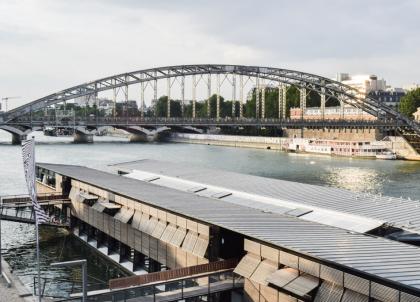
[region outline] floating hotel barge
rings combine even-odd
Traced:
[[[171,284],[162,282],[154,291],[149,301],[274,301],[329,301],[356,302],[360,301],[409,302],[420,301],[420,251],[419,247],[420,211],[418,202],[388,197],[356,194],[347,191],[215,170],[196,168],[183,165],[144,160],[115,166],[120,175],[78,166],[51,164],[37,164],[38,191],[63,193],[71,198],[71,210],[68,214],[73,232],[101,250],[132,272],[133,277],[111,280],[108,295],[125,287],[134,288],[141,285],[140,279],[156,282],[165,275],[165,282],[174,282],[179,275],[170,272],[186,272],[192,276],[202,268],[214,269],[213,274],[222,271],[223,275],[217,275],[217,287],[211,287],[211,277],[194,279],[195,297],[192,293],[188,298],[171,296]],[[147,271],[149,275],[137,276],[140,268]],[[198,288],[209,288],[205,295]]]
[[[286,150],[294,152],[302,152],[331,155],[340,156],[355,157],[376,158],[378,154],[383,154],[384,152],[389,151],[384,144],[380,142],[360,141],[325,140],[321,139],[292,138],[285,143]]]

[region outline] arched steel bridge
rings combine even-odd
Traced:
[[[116,75],[85,83],[51,94],[9,111],[3,114],[2,127],[19,124],[19,120],[24,116],[29,117],[31,113],[53,105],[84,96],[96,96],[102,91],[113,90],[115,95],[115,90],[119,88],[125,88],[126,100],[128,100],[128,86],[141,83],[141,112],[143,117],[144,109],[144,95],[145,85],[153,86],[154,93],[154,99],[157,99],[158,80],[167,80],[167,93],[168,99],[167,118],[171,118],[170,107],[171,86],[177,81],[181,84],[182,94],[182,103],[184,99],[185,77],[192,77],[192,94],[193,112],[191,117],[184,117],[183,124],[189,124],[194,125],[195,117],[196,88],[199,80],[207,77],[207,84],[209,95],[211,95],[211,75],[217,75],[217,112],[216,119],[206,121],[207,125],[220,123],[220,87],[226,78],[233,86],[232,99],[236,101],[236,86],[240,88],[240,117],[235,119],[234,123],[240,126],[242,122],[242,113],[244,78],[253,79],[258,89],[260,81],[267,81],[278,84],[279,93],[278,121],[284,121],[286,117],[286,90],[292,85],[298,88],[300,92],[300,105],[301,109],[306,109],[306,101],[307,91],[313,91],[319,94],[321,98],[321,111],[325,109],[325,101],[330,97],[338,99],[342,105],[350,105],[377,117],[379,121],[391,121],[397,125],[402,126],[415,133],[420,134],[420,126],[416,123],[375,99],[360,93],[356,89],[325,77],[303,72],[278,68],[236,65],[204,64],[206,65],[185,65],[161,67],[135,71]],[[260,122],[265,119],[264,96],[260,101],[257,93],[255,120]],[[147,118],[143,118],[139,125],[147,125]],[[208,101],[207,108],[209,115],[210,105]],[[239,85],[236,81],[239,76]]]

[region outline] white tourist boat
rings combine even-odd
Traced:
[[[386,151],[384,152],[383,152],[376,154],[376,158],[378,159],[389,160],[393,160],[397,159],[397,157],[396,153],[390,151]]]

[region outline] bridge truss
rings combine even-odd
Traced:
[[[125,92],[125,98],[128,102],[128,86],[136,84],[141,84],[141,117],[143,117],[145,108],[144,95],[145,85],[153,86],[154,99],[157,100],[158,80],[166,80],[168,101],[167,106],[167,118],[171,118],[170,105],[171,86],[177,81],[181,84],[182,106],[185,100],[185,77],[192,77],[192,105],[193,110],[191,120],[196,119],[195,112],[197,77],[207,77],[207,83],[209,98],[211,95],[211,76],[215,75],[217,79],[217,97],[216,122],[220,117],[220,88],[223,81],[228,79],[232,86],[232,99],[239,102],[240,113],[238,118],[242,118],[242,106],[244,102],[244,78],[253,78],[257,89],[259,89],[260,81],[265,80],[276,83],[279,90],[278,119],[282,120],[286,119],[286,90],[292,85],[298,88],[300,92],[300,106],[303,110],[306,106],[307,91],[313,91],[321,95],[321,113],[325,108],[326,98],[332,97],[338,99],[342,105],[346,104],[360,109],[376,117],[380,120],[395,120],[397,125],[402,125],[420,134],[420,126],[416,123],[375,99],[360,93],[356,89],[325,77],[298,71],[268,67],[233,65],[206,64],[208,65],[185,65],[161,67],[135,71],[111,76],[72,87],[49,95],[9,111],[3,115],[3,124],[11,124],[23,116],[28,116],[33,112],[38,111],[59,103],[85,96],[97,96],[100,92],[112,90],[115,102],[116,89],[123,88]],[[257,97],[255,119],[264,119],[264,92],[261,97],[257,92]],[[239,85],[240,98],[236,99],[236,91]],[[207,102],[208,117],[210,110],[210,102]],[[234,115],[234,105],[231,111]],[[239,83],[236,82],[239,76]]]

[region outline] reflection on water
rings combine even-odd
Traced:
[[[333,167],[327,169],[328,173],[324,173],[321,175],[321,179],[330,186],[345,189],[350,190],[354,192],[365,192],[375,194],[383,191],[383,186],[386,181],[386,177],[381,177],[380,171],[374,169],[357,167],[343,167],[339,168]]]
[[[411,199],[420,199],[420,162],[370,160],[299,154],[290,154],[269,150],[244,149],[190,144],[166,144],[162,143],[134,144],[127,143],[127,139],[117,138],[95,137],[95,143],[91,145],[71,144],[71,138],[61,138],[45,137],[36,132],[36,161],[85,165],[96,168],[107,169],[107,164],[148,158],[192,164],[221,169],[318,185],[338,187],[358,192],[380,193],[385,195],[411,197]],[[91,283],[107,281],[109,277],[114,277],[124,274],[114,264],[102,258],[76,239],[64,232],[56,229],[47,229],[42,231],[42,270],[44,275],[50,277],[58,277],[67,281],[59,290],[57,286],[51,290],[59,291],[71,284],[70,280],[80,280],[79,269],[49,268],[49,263],[53,261],[62,261],[74,259],[88,258],[88,267]],[[35,272],[34,257],[34,234],[32,226],[17,223],[3,222],[2,236],[7,259],[27,284],[31,284]],[[26,191],[22,167],[20,147],[11,145],[11,136],[0,130],[0,195],[11,194],[19,194]]]
[[[65,229],[61,229],[48,227],[41,227],[40,232],[40,265],[42,278],[48,279],[45,289],[45,293],[49,295],[60,296],[64,296],[68,292],[80,290],[81,276],[81,271],[79,267],[71,268],[50,267],[51,262],[66,261],[78,259],[87,259],[88,271],[88,281],[92,288],[105,288],[109,279],[128,275],[114,264],[104,258],[78,239],[68,233]],[[10,222],[2,222],[2,228],[3,244],[6,251],[3,254],[4,258],[26,286],[32,289],[36,268],[35,230],[33,225]],[[51,283],[50,279],[60,283]]]

